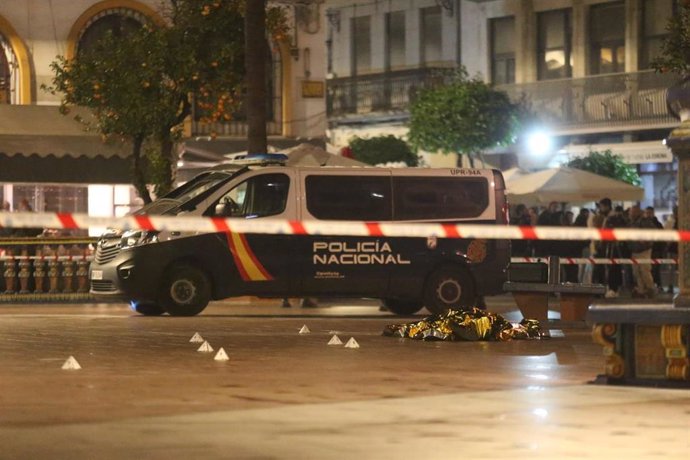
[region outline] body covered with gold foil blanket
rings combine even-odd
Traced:
[[[445,313],[429,316],[419,321],[410,323],[389,325],[384,328],[383,335],[387,336],[409,338],[419,340],[474,341],[507,341],[515,339],[533,339],[542,337],[540,326],[538,320],[524,319],[518,324],[514,325],[500,315],[484,311],[478,308],[451,310]]]

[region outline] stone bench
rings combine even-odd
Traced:
[[[606,290],[605,286],[598,284],[558,283],[559,284],[507,281],[503,287],[505,292],[511,292],[524,318],[537,319],[543,324],[547,324],[549,298],[552,294],[560,296],[561,321],[585,321],[588,308],[595,296],[604,294]]]
[[[536,319],[545,325],[548,320],[548,306],[549,298],[553,295],[558,295],[560,300],[561,320],[566,321],[585,321],[588,307],[595,296],[602,295],[607,291],[605,285],[597,284],[561,283],[559,257],[549,257],[548,265],[542,262],[511,264],[508,268],[508,281],[503,285],[504,292],[511,292],[524,318]]]

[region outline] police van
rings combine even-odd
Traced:
[[[311,236],[283,234],[195,233],[109,230],[99,239],[90,272],[90,293],[98,297],[127,300],[139,314],[185,316],[200,314],[210,301],[236,296],[287,297],[345,297],[382,299],[389,311],[400,314],[413,314],[425,306],[432,312],[441,312],[453,307],[474,305],[483,296],[501,293],[510,251],[508,240],[455,239],[370,236]],[[193,215],[225,218],[384,222],[508,224],[504,179],[498,170],[447,168],[443,169],[351,167],[293,167],[276,164],[264,155],[255,166],[251,157],[203,173],[137,212],[150,215]]]

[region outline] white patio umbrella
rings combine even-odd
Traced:
[[[506,183],[513,181],[530,173],[518,167],[514,167],[501,172]]]
[[[332,154],[321,148],[308,143],[303,143],[292,148],[282,151],[288,156],[287,165],[292,166],[354,166],[371,167],[368,165],[356,160],[338,155]]]
[[[509,200],[514,203],[535,204],[547,204],[553,201],[559,202],[580,203],[595,202],[605,197],[618,201],[641,201],[644,197],[644,190],[633,185],[589,172],[577,169],[561,167],[549,169],[529,174],[509,182],[507,192]]]

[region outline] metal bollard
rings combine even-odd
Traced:
[[[30,270],[31,263],[27,256],[27,258],[21,259],[18,264],[19,268],[18,276],[20,284],[20,289],[19,294],[29,294],[29,283],[31,275]]]
[[[34,262],[34,272],[33,274],[35,282],[35,293],[43,293],[43,286],[46,275],[45,266],[45,261],[41,259],[35,259]]]
[[[16,278],[17,273],[15,267],[15,260],[12,258],[5,260],[4,265],[5,270],[4,270],[3,274],[5,281],[5,294],[15,294]]]
[[[48,269],[49,287],[49,293],[53,294],[58,293],[59,273],[59,260],[50,260],[48,264],[49,270]]]
[[[78,287],[77,288],[77,293],[86,293],[89,291],[88,278],[88,273],[89,261],[85,260],[81,260],[76,263],[78,268],[76,272],[77,282]]]
[[[73,284],[74,266],[74,262],[70,260],[65,260],[62,265],[63,267],[62,275],[63,279],[63,293],[74,293]]]

